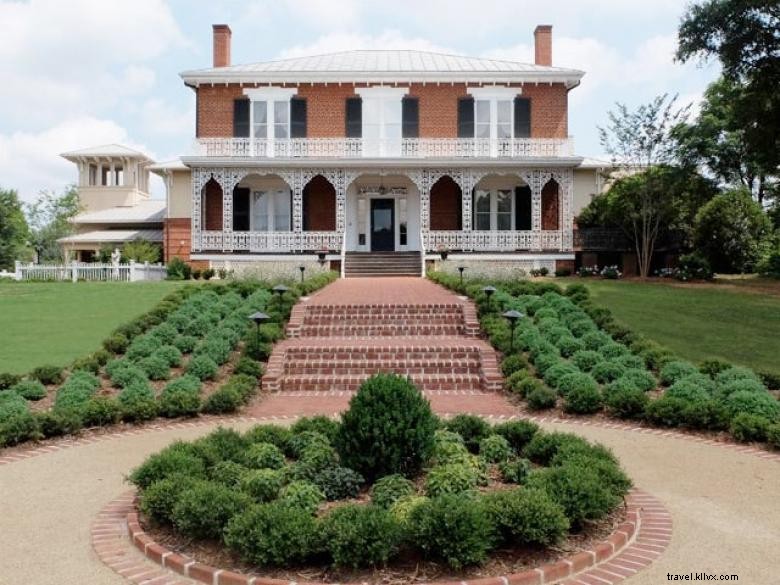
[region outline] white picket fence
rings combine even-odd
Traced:
[[[147,281],[157,281],[165,279],[167,274],[165,265],[160,264],[140,263],[133,261],[122,264],[73,262],[65,264],[43,264],[25,263],[16,261],[13,276],[17,281],[69,281],[76,282],[80,280],[85,281],[122,281],[126,282]]]

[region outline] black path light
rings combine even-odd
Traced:
[[[503,315],[509,321],[511,333],[510,338],[510,351],[513,351],[513,345],[514,333],[516,322],[520,319],[524,317],[524,314],[516,310],[509,310],[503,313]]]
[[[286,286],[282,284],[280,284],[273,287],[272,291],[278,295],[280,299],[285,292],[289,291],[289,287]]]
[[[483,293],[487,296],[487,300],[488,308],[492,307],[491,306],[491,298],[494,293],[495,293],[497,289],[493,286],[489,285],[482,288]]]
[[[305,278],[304,276],[306,268],[304,265],[300,265],[299,268],[301,276],[301,283],[303,283]]]
[[[463,274],[466,268],[465,266],[458,266],[458,270],[460,275],[460,281],[461,287],[463,284]]]
[[[256,324],[256,351],[259,351],[259,329],[260,325],[264,323],[270,319],[269,315],[258,311],[249,316],[249,319]]]

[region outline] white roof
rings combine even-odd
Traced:
[[[614,166],[613,162],[608,160],[585,156],[582,161],[578,168],[592,169],[605,168],[610,168]]]
[[[60,155],[67,160],[76,160],[81,158],[98,157],[113,157],[132,158],[150,161],[152,160],[144,153],[119,144],[108,144],[67,152]]]
[[[96,211],[84,212],[75,216],[71,221],[77,224],[115,224],[162,223],[165,216],[166,204],[164,200],[149,199],[132,206],[119,206]]]
[[[180,157],[172,160],[155,163],[149,166],[149,170],[159,175],[164,175],[166,171],[186,171],[191,169],[181,161]]]
[[[108,243],[120,243],[132,241],[138,239],[143,239],[152,242],[163,242],[163,230],[144,230],[99,230],[75,234],[57,240],[61,243],[79,244]]]
[[[388,80],[397,81],[442,81],[563,82],[574,86],[585,73],[579,70],[544,66],[513,61],[469,57],[414,50],[353,50],[306,57],[302,57],[233,66],[186,71],[180,75],[188,85],[194,85],[230,80],[236,82],[328,82],[377,81]]]

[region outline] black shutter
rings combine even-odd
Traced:
[[[305,138],[307,135],[307,103],[305,98],[293,97],[290,102],[290,122],[291,120],[290,135],[291,138]]]
[[[467,138],[474,138],[474,99],[471,97],[464,97],[458,99],[458,137]]]
[[[532,230],[532,199],[530,187],[524,186],[515,188],[515,230]]]
[[[517,97],[514,100],[514,138],[529,138],[531,135],[531,102],[529,98]]]
[[[250,115],[250,100],[243,98],[234,100],[233,121],[233,137],[250,137]]]
[[[402,98],[402,138],[419,138],[419,101],[417,97],[407,97]]]
[[[233,231],[249,231],[250,225],[250,220],[249,215],[250,211],[250,190],[246,188],[235,187],[233,193]]]
[[[351,97],[346,99],[346,137],[351,138],[362,138],[362,101],[360,97]]]

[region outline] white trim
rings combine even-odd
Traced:
[[[455,253],[449,252],[448,260],[477,260],[494,261],[509,260],[513,261],[520,260],[575,260],[575,254],[571,253],[482,253],[478,252],[470,253]],[[440,259],[440,253],[425,253],[425,260],[433,260]]]
[[[472,213],[472,231],[480,232],[499,231],[507,231],[498,229],[498,191],[509,191],[511,204],[510,219],[510,231],[516,231],[516,200],[514,188],[478,188],[476,185],[473,192]],[[478,212],[476,202],[476,195],[478,191],[483,191],[488,193],[490,204],[489,216],[490,222],[490,228],[487,230],[481,230],[477,228],[477,223],[476,219],[478,214],[483,214],[486,212]]]
[[[490,86],[488,87],[467,87],[467,93],[473,96],[476,101],[476,99],[485,100],[513,100],[515,96],[522,95],[522,87],[508,87]]]
[[[281,101],[288,100],[297,94],[297,88],[263,87],[261,88],[245,88],[243,92],[251,101]]]
[[[194,260],[225,261],[248,262],[246,261],[258,262],[301,261],[309,260],[318,261],[319,257],[315,254],[302,254],[298,253],[278,254],[259,254],[255,253],[245,254],[204,254],[192,253],[189,259]],[[341,258],[340,254],[330,253],[326,255],[326,261],[337,260]]]
[[[355,93],[365,99],[379,99],[383,100],[396,99],[400,100],[409,93],[409,87],[398,87],[376,86],[364,87],[355,88]]]

